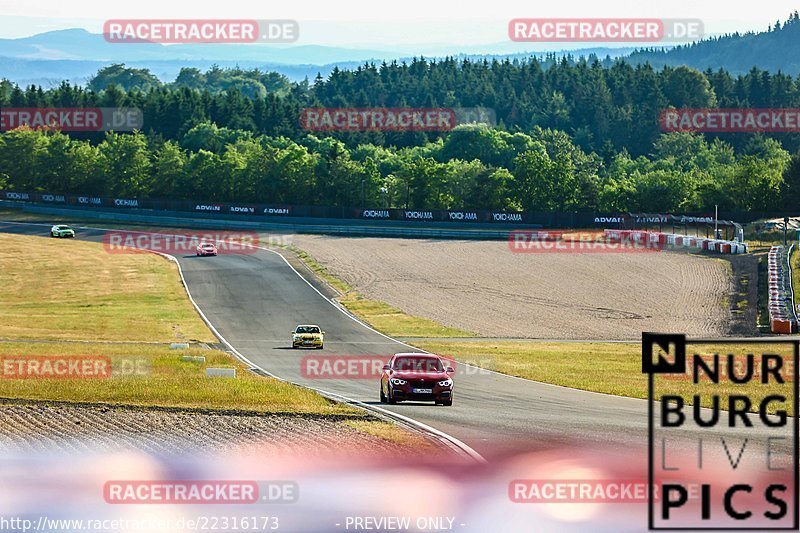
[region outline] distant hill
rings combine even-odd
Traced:
[[[99,70],[115,62],[111,61],[63,60],[35,60],[0,57],[0,79],[7,79],[23,87],[37,85],[47,88],[57,86],[66,79],[72,84],[84,86]],[[343,62],[319,65],[307,64],[288,65],[284,64],[276,64],[260,61],[222,60],[164,60],[162,61],[125,61],[126,66],[134,68],[148,69],[163,82],[173,82],[183,67],[193,67],[205,71],[215,64],[222,68],[233,68],[252,69],[257,68],[263,71],[273,71],[287,76],[290,80],[299,82],[306,78],[312,82],[319,72],[325,78],[337,66],[341,69],[355,69],[364,62],[359,61]]]
[[[167,45],[156,43],[108,43],[102,34],[91,33],[83,29],[68,29],[47,32],[24,38],[12,39],[0,39],[0,57],[35,60],[91,60],[108,62],[161,61],[188,60],[257,61],[264,63],[303,64],[318,64],[386,57],[392,55],[384,51],[310,45],[248,44],[244,45],[228,44],[187,44]]]
[[[251,45],[206,44],[166,45],[155,43],[124,44],[107,42],[102,36],[82,29],[69,29],[48,32],[18,39],[0,39],[0,79],[5,78],[23,86],[33,84],[47,87],[59,84],[63,79],[82,86],[100,69],[112,63],[123,63],[131,67],[148,69],[163,82],[173,81],[182,67],[195,67],[205,71],[214,64],[224,68],[238,66],[244,69],[257,68],[263,71],[276,71],[294,81],[313,80],[319,72],[325,78],[334,68],[353,69],[367,61],[379,64],[383,61],[409,60],[412,56],[396,51],[349,48],[332,46],[259,44]],[[701,70],[722,68],[734,74],[746,73],[755,67],[772,72],[780,71],[793,75],[800,75],[800,17],[795,11],[785,23],[778,23],[768,31],[740,33],[711,38],[689,45],[645,49],[602,47],[552,51],[551,58],[564,56],[597,58],[609,67],[617,58],[623,57],[633,64],[649,63],[656,67],[685,65]],[[476,50],[502,50],[503,42],[462,48],[454,57],[471,61],[494,60],[526,60],[533,56],[541,58],[546,52],[514,52],[483,54]]]
[[[67,80],[74,84],[83,85],[100,69],[112,63],[125,63],[128,67],[148,69],[163,82],[173,81],[182,67],[193,67],[205,70],[216,64],[224,68],[240,67],[244,69],[257,68],[263,71],[276,71],[294,81],[313,80],[318,73],[325,77],[336,67],[340,69],[352,69],[369,61],[379,64],[383,61],[410,60],[410,55],[394,51],[349,48],[315,45],[268,45],[204,44],[164,45],[156,43],[123,44],[107,42],[101,34],[94,34],[82,29],[68,29],[48,32],[18,39],[0,39],[0,79],[7,79],[22,86],[35,85],[50,87]],[[512,52],[500,54],[484,54],[466,51],[455,55],[458,59],[475,61],[496,59],[525,60],[533,55],[544,56],[543,52]],[[614,58],[629,54],[634,48],[611,48],[598,47],[572,51],[559,51],[556,55],[570,54]],[[501,42],[485,46],[493,49],[502,48]],[[476,46],[467,48],[478,49],[482,47]]]
[[[629,55],[631,62],[638,63],[648,62],[655,67],[684,65],[701,70],[722,68],[734,74],[742,74],[751,70],[754,66],[774,73],[781,70],[784,74],[800,75],[800,17],[796,11],[784,24],[777,23],[769,31],[759,32],[737,33],[708,39],[692,44],[675,47],[668,50],[638,50]]]

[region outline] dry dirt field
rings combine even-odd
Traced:
[[[694,336],[717,336],[729,332],[730,314],[726,301],[731,285],[731,266],[723,260],[677,252],[631,253],[512,253],[506,242],[417,240],[296,235],[294,243],[327,268],[330,273],[346,281],[367,298],[379,300],[410,314],[431,319],[444,325],[472,331],[482,336],[542,339],[640,339],[642,331],[676,332]]]

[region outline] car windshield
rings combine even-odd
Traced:
[[[439,372],[443,371],[443,366],[440,360],[436,358],[426,357],[403,357],[395,360],[394,366],[394,370],[429,372]]]
[[[65,230],[70,229],[70,227],[65,225],[61,225],[56,227],[60,230]]]
[[[296,333],[320,333],[320,331],[319,327],[313,326],[298,326],[296,330]]]

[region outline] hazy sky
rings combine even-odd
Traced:
[[[137,0],[126,2],[115,0],[0,0],[0,38],[22,37],[51,30],[78,27],[99,33],[104,20],[111,18],[232,18],[265,19],[286,18],[298,20],[300,24],[300,44],[317,44],[384,49],[423,44],[483,44],[508,42],[507,25],[510,19],[519,17],[604,18],[622,17],[673,18],[698,18],[703,20],[707,34],[749,30],[762,30],[779,19],[786,19],[793,10],[800,9],[798,0],[675,0],[669,1],[593,0],[527,1],[495,0],[479,2],[472,0],[405,0],[386,2],[371,0],[294,0],[290,2],[242,0],[228,0],[213,3],[200,0]]]

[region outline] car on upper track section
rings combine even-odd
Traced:
[[[207,242],[201,242],[196,249],[196,256],[214,256],[218,255],[218,251],[216,247],[213,243]]]
[[[408,400],[425,401],[433,401],[438,405],[451,406],[453,401],[453,381],[449,374],[454,373],[454,369],[447,365],[446,361],[434,354],[416,353],[398,353],[393,356],[389,362],[383,368],[380,387],[380,399],[382,403],[395,404],[400,401]]]
[[[292,348],[305,347],[320,349],[322,349],[324,344],[324,333],[318,325],[298,325],[292,333]]]
[[[56,238],[75,238],[75,231],[70,226],[61,224],[62,225],[53,225],[50,231],[51,237]]]

